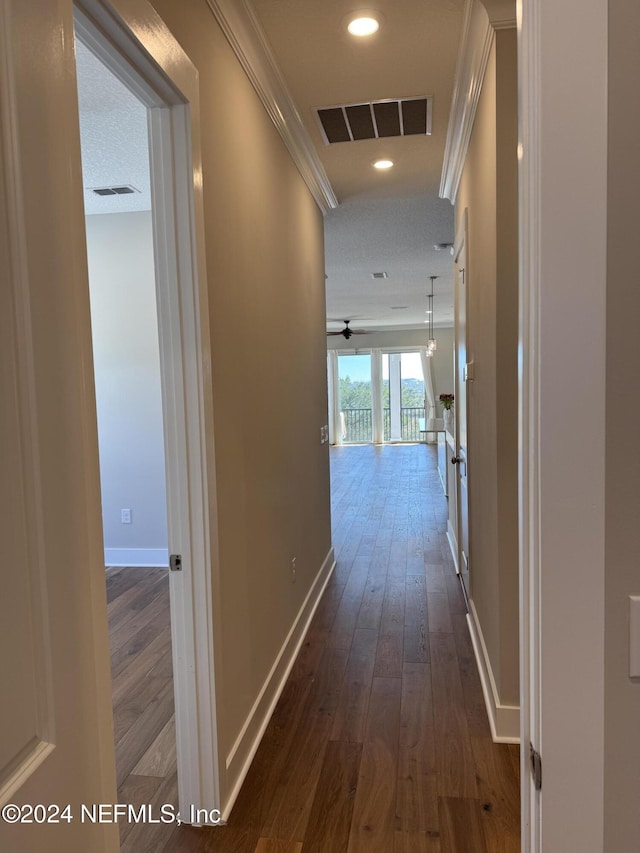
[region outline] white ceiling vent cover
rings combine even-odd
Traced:
[[[414,135],[430,135],[432,122],[432,99],[425,97],[410,98],[314,108],[324,142],[330,144],[370,139]]]
[[[370,274],[373,279],[385,279],[389,278],[387,272],[374,272]]]
[[[93,193],[99,196],[108,196],[123,195],[135,193],[140,193],[140,190],[131,185],[116,185],[118,186],[89,188]]]

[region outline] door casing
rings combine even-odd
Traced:
[[[78,0],[75,13],[76,31],[109,68],[145,103],[148,109],[153,228],[165,440],[169,552],[182,556],[182,571],[170,573],[170,589],[179,802],[181,814],[189,814],[189,806],[222,810],[217,742],[213,613],[217,567],[217,521],[211,519],[209,497],[215,485],[211,384],[206,373],[210,360],[209,319],[204,244],[199,132],[199,95],[197,71],[145,0]],[[154,68],[150,59],[157,62],[161,70]]]

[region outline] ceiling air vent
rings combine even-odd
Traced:
[[[140,191],[131,185],[117,185],[119,186],[106,187],[92,188],[92,192],[100,196],[107,196],[122,195],[134,193],[139,193]]]
[[[385,279],[389,278],[387,272],[374,272],[370,274],[373,279]]]
[[[424,97],[411,98],[335,106],[315,109],[323,138],[326,144],[390,137],[431,134],[432,99]]]

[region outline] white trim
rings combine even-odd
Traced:
[[[481,0],[487,12],[492,25],[495,29],[508,27],[515,28],[516,24],[516,0]]]
[[[604,727],[605,685],[604,578],[606,338],[607,100],[607,0],[524,0],[518,4],[519,28],[520,255],[519,430],[522,744],[521,757],[522,853],[563,850],[602,853],[604,842]],[[526,754],[529,740],[543,757],[543,791],[537,793],[531,783]],[[575,41],[577,19],[580,23],[580,45],[567,49]],[[571,198],[571,217],[566,217],[566,200]]]
[[[441,198],[448,198],[454,205],[463,170],[476,112],[480,97],[485,73],[495,34],[485,9],[479,0],[466,0],[454,82],[454,87],[445,147],[444,161],[439,194]]]
[[[168,567],[169,563],[169,552],[167,548],[104,548],[105,560],[105,566],[109,567],[113,566],[132,567]]]
[[[521,853],[542,853],[541,830],[541,797],[532,784],[527,752],[530,744],[541,751],[539,701],[541,665],[539,641],[540,604],[537,580],[539,573],[539,491],[537,461],[539,454],[538,422],[539,414],[537,350],[532,349],[539,339],[537,303],[539,298],[539,177],[540,173],[537,113],[540,107],[539,100],[540,73],[538,7],[533,0],[527,0],[526,5],[518,2],[518,71],[520,82],[518,111],[519,169],[519,423],[518,450],[519,534],[519,588],[520,702],[521,706],[520,735],[521,742],[520,765]]]
[[[314,146],[281,73],[262,27],[249,2],[245,0],[207,0],[208,4],[271,119],[288,149],[297,168],[323,213],[338,207],[338,201]]]
[[[207,378],[211,361],[201,172],[199,90],[197,71],[159,16],[146,0],[76,0],[86,14],[118,49],[111,52],[111,67],[149,107],[151,171],[165,439],[169,549],[183,556],[183,570],[170,573],[171,617],[180,811],[187,815],[191,805],[206,809],[220,808],[220,788],[216,716],[214,633],[214,608],[219,607],[212,387]],[[143,79],[138,82],[126,64],[130,64]]]
[[[165,436],[168,529],[170,550],[182,556],[183,571],[170,574],[178,768],[178,783],[181,808],[199,802],[203,808],[219,808],[218,784],[209,769],[203,784],[200,775],[207,756],[215,753],[215,711],[208,669],[213,674],[211,607],[203,604],[211,601],[210,556],[207,480],[207,455],[203,417],[204,384],[200,348],[202,333],[198,313],[197,276],[191,256],[192,205],[186,190],[188,180],[179,167],[191,160],[188,145],[188,109],[181,105],[166,109],[153,109],[149,115],[151,168],[159,330]],[[176,234],[178,246],[165,236]],[[203,702],[197,701],[202,688]],[[204,267],[200,269],[205,283]]]
[[[496,31],[508,29],[515,29],[516,25],[516,18],[508,18],[503,20],[497,21],[492,21],[491,24],[492,28]]]
[[[520,743],[520,706],[503,705],[500,700],[488,652],[474,602],[469,602],[470,611],[467,615],[467,621],[478,669],[493,741],[499,743]]]
[[[381,348],[372,348],[371,353],[372,426],[372,443],[378,445],[384,443],[384,433],[383,392],[383,381],[382,377],[383,373],[382,352]]]
[[[333,546],[328,553],[312,585],[241,730],[226,759],[226,766],[230,777],[234,782],[226,801],[222,806],[222,821],[226,822],[272,715],[303,642],[315,612],[336,565]]]
[[[9,779],[4,782],[0,788],[0,807],[10,802],[23,785],[27,783],[30,778],[56,748],[56,744],[34,739],[33,747],[29,749],[25,757],[21,759],[16,767],[11,773]]]
[[[458,546],[456,533],[452,525],[450,519],[447,522],[447,529],[446,536],[453,559],[454,565],[456,570],[456,574],[460,575],[458,555]],[[451,499],[451,495],[446,496]]]

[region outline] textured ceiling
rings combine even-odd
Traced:
[[[425,244],[426,238],[438,242],[451,242],[453,229],[453,210],[450,204],[430,194],[420,195],[387,199],[383,202],[369,199],[348,201],[327,215],[325,222],[327,317],[333,319],[364,318],[353,327],[377,328],[422,326],[425,319],[427,289],[431,290],[428,275],[440,275],[434,285],[434,325],[453,326],[452,258],[448,251],[437,252]],[[375,280],[370,276],[374,272],[387,272],[388,279]],[[389,222],[393,223],[391,239],[380,239],[389,231]],[[340,329],[340,324],[328,323],[330,329]]]
[[[147,117],[147,108],[81,43],[76,40],[76,47],[85,210],[86,215],[94,214],[151,210]],[[96,196],[92,188],[128,184],[133,186],[141,192],[127,195],[111,196]]]
[[[464,0],[376,0],[362,5],[383,15],[381,29],[369,39],[356,40],[346,33],[345,17],[357,7],[349,0],[250,0],[299,112],[341,205],[326,216],[327,318],[366,317],[361,326],[373,328],[415,327],[424,321],[429,274],[442,276],[436,283],[435,319],[438,326],[453,324],[453,263],[449,253],[433,251],[433,244],[454,240],[454,219],[451,204],[438,198]],[[325,145],[313,109],[319,107],[417,96],[433,97],[432,135],[379,139]],[[372,169],[372,161],[382,157],[393,159],[395,167],[385,173]],[[387,271],[390,277],[383,282],[370,279],[373,271]]]

